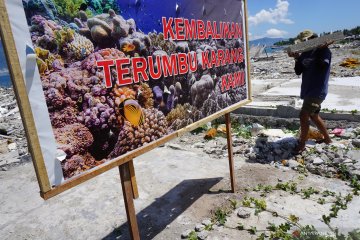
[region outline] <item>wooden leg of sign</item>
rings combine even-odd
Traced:
[[[231,188],[231,192],[234,193],[235,193],[235,184],[234,167],[233,148],[232,144],[231,127],[231,122],[230,113],[226,113],[228,114],[225,114],[226,128],[227,140],[228,150],[229,164],[230,172]]]
[[[122,188],[126,211],[130,234],[132,240],[140,240],[140,236],[139,232],[138,227],[135,210],[133,198],[133,194],[129,162],[126,163],[119,166],[119,170],[121,179]]]
[[[131,183],[133,195],[134,200],[135,199],[139,198],[139,196],[137,184],[135,173],[135,169],[134,167],[133,160],[132,160],[130,161],[129,162],[129,167],[131,179]]]

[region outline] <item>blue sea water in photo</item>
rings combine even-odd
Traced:
[[[9,87],[11,86],[11,82],[7,65],[4,52],[3,46],[1,40],[0,41],[0,87]]]
[[[153,31],[160,32],[162,31],[162,26],[161,21],[162,17],[179,17],[191,19],[196,19],[218,21],[241,22],[241,16],[239,11],[238,13],[239,6],[241,2],[237,0],[222,0],[222,6],[234,6],[231,8],[225,7],[219,11],[219,5],[218,0],[209,0],[205,1],[197,0],[198,1],[190,0],[175,0],[159,1],[131,0],[119,0],[118,3],[121,15],[126,19],[133,18],[137,24],[137,28],[145,33],[148,33]]]

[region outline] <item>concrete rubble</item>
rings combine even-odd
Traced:
[[[7,170],[9,166],[18,164],[22,162],[30,160],[24,130],[19,110],[13,90],[10,88],[0,88],[0,170]]]

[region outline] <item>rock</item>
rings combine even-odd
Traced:
[[[0,167],[3,166],[10,165],[15,163],[19,163],[20,161],[18,151],[14,150],[16,151],[13,151],[3,154],[0,155]]]
[[[198,239],[203,240],[207,238],[209,234],[209,231],[203,230],[205,231],[200,232],[197,234],[198,238]]]
[[[190,234],[193,230],[189,230],[191,229],[185,231],[181,234],[181,238],[183,239],[187,239],[188,238]]]
[[[213,224],[212,223],[210,219],[204,219],[202,222],[203,225],[206,226]]]
[[[182,138],[181,137],[180,142],[185,142],[185,143],[189,141],[189,139],[187,138]]]
[[[195,227],[195,231],[198,232],[200,232],[204,230],[205,228],[206,227],[202,224],[197,224]]]
[[[360,139],[353,139],[352,142],[353,146],[359,148],[360,148]]]
[[[236,154],[241,154],[243,151],[243,146],[235,146],[237,147],[233,147],[233,153]],[[226,148],[224,149],[227,149],[227,145]]]
[[[360,150],[350,150],[349,152],[348,150],[347,157],[349,158],[357,161],[360,162]]]
[[[249,159],[254,161],[255,159],[256,161],[256,154],[254,153],[250,153],[249,155]]]
[[[334,158],[333,161],[333,163],[338,164],[342,163],[344,160],[340,158]]]
[[[252,212],[250,208],[242,207],[237,210],[237,215],[240,219],[241,218],[245,219],[250,217],[251,213]]]
[[[212,148],[206,147],[205,149],[204,147],[204,152],[208,154],[213,154],[217,152],[217,149],[216,148]]]
[[[17,147],[16,143],[11,143],[8,145],[8,149],[11,151],[18,149],[17,148]]]
[[[326,162],[329,162],[330,160],[326,154],[324,153],[323,152],[320,156],[320,158]]]
[[[254,136],[255,136],[259,134],[261,130],[265,129],[266,128],[261,125],[257,123],[254,123],[252,126],[251,130],[249,131],[251,131],[251,135]]]
[[[323,154],[323,149],[320,145],[316,145],[315,148],[316,152],[321,154],[322,152]]]
[[[8,168],[7,167],[3,167],[2,166],[1,171],[8,171]]]
[[[350,159],[346,159],[342,162],[345,164],[352,164],[353,162],[354,161]]]
[[[274,149],[274,151],[277,155],[281,155],[282,154],[282,150],[278,148]]]
[[[217,132],[222,133],[226,133],[226,125],[224,124],[222,124],[217,127]]]
[[[9,112],[8,109],[1,107],[0,108],[0,116],[2,116],[8,113]]]
[[[340,136],[341,138],[346,139],[352,139],[356,137],[356,135],[354,133],[350,132],[345,132],[344,134]]]
[[[313,164],[316,165],[320,165],[324,163],[324,160],[319,157],[317,157],[313,160]]]
[[[299,166],[300,164],[300,163],[296,161],[291,159],[292,160],[288,160],[288,164],[289,168],[292,168],[293,169]]]
[[[177,150],[184,150],[184,148],[178,144],[174,144],[171,143],[167,144],[167,147]]]
[[[270,162],[274,161],[275,158],[273,157],[275,156],[269,155],[268,154],[267,161]]]
[[[7,141],[8,140],[0,140],[0,154],[6,153],[9,152]]]
[[[260,131],[261,134],[269,137],[284,137],[287,135],[282,131],[284,130],[278,129],[264,129]]]
[[[198,142],[194,144],[193,147],[194,148],[204,148],[205,147],[205,143],[199,142]]]

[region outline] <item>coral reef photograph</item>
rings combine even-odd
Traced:
[[[221,38],[210,37],[203,39],[181,40],[169,38],[163,31],[162,17],[173,18],[196,19],[229,22],[237,22],[242,25],[242,17],[237,13],[231,14],[231,10],[216,9],[202,9],[202,1],[154,1],[153,5],[143,1],[87,0],[22,0],[35,52],[37,56],[37,64],[53,130],[58,149],[62,150],[66,155],[66,159],[61,162],[64,178],[68,179],[96,166],[157,140],[167,135],[248,98],[246,81],[237,87],[231,81],[224,92],[224,78],[241,71],[246,72],[245,60],[228,64],[215,63],[213,67],[207,67],[202,56],[212,53],[224,53],[230,49],[246,49],[245,37]],[[142,57],[152,62],[154,71],[160,72],[161,65],[159,61],[176,54],[187,56],[195,56],[196,68],[191,71],[178,71],[177,75],[163,73],[157,78],[152,78],[152,74],[147,74],[149,79],[144,78],[144,73],[133,76],[132,70],[127,74],[130,79],[137,79],[126,85],[119,83],[119,70],[112,66],[110,71],[111,87],[107,87],[104,68],[98,66],[99,62],[109,60],[114,62]],[[184,8],[191,3],[192,9]],[[234,0],[234,5],[240,3]]]

